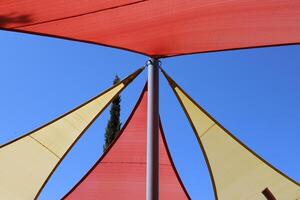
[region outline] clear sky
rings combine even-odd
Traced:
[[[214,117],[243,142],[273,165],[298,182],[300,181],[300,150],[299,146],[300,130],[300,46],[277,47],[199,54],[162,59],[162,66],[177,83]],[[9,32],[0,31],[0,53],[1,57],[0,88],[1,93],[0,104],[0,144],[5,143],[38,127],[79,105],[110,86],[116,74],[123,78],[141,66],[145,64],[148,58],[144,56],[120,50],[88,44],[57,39]],[[180,106],[162,74],[160,80],[160,113],[170,150],[177,169],[189,193],[193,200],[213,200],[213,191],[205,162],[193,132]],[[109,116],[107,110],[84,135],[56,171],[41,194],[40,199],[45,200],[53,200],[60,199],[77,182],[102,154],[102,147],[104,140],[104,131]],[[122,93],[121,116],[123,124],[130,113],[143,87],[148,74],[144,72]]]

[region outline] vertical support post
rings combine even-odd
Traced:
[[[147,169],[146,184],[146,200],[158,200],[159,196],[159,59],[151,58],[148,62],[148,102],[147,125],[147,166],[146,171]]]

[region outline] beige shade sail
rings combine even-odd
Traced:
[[[29,200],[36,199],[54,171],[74,144],[115,97],[144,69],[142,67],[116,85],[112,87],[90,100],[69,112],[41,127],[15,140],[1,146],[0,151],[0,199],[7,200],[18,200],[22,199]]]
[[[193,100],[163,71],[177,98],[186,114],[193,129],[204,154],[210,173],[214,189],[216,199],[223,200],[271,200],[272,194],[278,200],[296,200],[300,199],[300,185],[265,161],[242,143],[220,124],[214,119],[202,108]]]

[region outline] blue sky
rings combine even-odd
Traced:
[[[300,55],[300,46],[288,46],[267,48],[199,54],[162,59],[162,66],[181,87],[214,117],[243,142],[276,167],[298,182],[300,181],[299,141],[300,137]],[[144,56],[120,50],[83,43],[3,31],[0,31],[0,51],[1,59],[0,88],[1,92],[0,105],[0,144],[5,143],[38,127],[66,112],[89,99],[110,86],[116,73],[123,78],[141,66],[145,64],[148,58]],[[168,143],[173,159],[181,177],[192,199],[213,200],[213,192],[205,163],[198,144],[186,118],[175,97],[162,74],[160,80],[160,113]],[[105,128],[109,116],[107,110],[84,135],[62,163],[51,179],[42,193],[39,199],[48,200],[60,199],[85,173],[101,155]],[[122,94],[122,107],[121,118],[124,123],[135,103],[143,87],[148,74],[144,71]]]

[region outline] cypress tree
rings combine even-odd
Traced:
[[[119,95],[118,94],[112,102],[110,110],[110,118],[106,127],[105,132],[105,143],[103,146],[103,151],[105,151],[114,139],[115,139],[119,132],[121,127],[120,116],[120,105],[121,99]],[[114,85],[120,82],[120,80],[118,76],[116,75],[114,80],[113,83]]]

